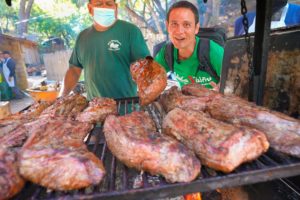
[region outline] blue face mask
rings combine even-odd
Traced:
[[[93,17],[95,22],[100,25],[104,27],[108,27],[112,25],[116,20],[115,15],[115,11],[114,9],[104,8],[94,8],[94,15]]]

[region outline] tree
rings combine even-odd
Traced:
[[[19,21],[17,25],[17,30],[19,35],[23,35],[23,34],[28,32],[28,19],[30,18],[30,14],[34,1],[35,0],[20,0],[19,17]]]
[[[6,33],[10,31],[8,30],[14,30],[15,28],[15,22],[18,20],[17,13],[18,12],[16,8],[12,7],[8,7],[5,2],[6,1],[0,1],[0,6],[1,10],[0,15],[0,33]]]

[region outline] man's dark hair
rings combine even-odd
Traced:
[[[4,54],[6,54],[11,55],[10,51],[5,50],[1,53]]]
[[[89,0],[89,3],[91,3],[91,0]],[[116,0],[113,1],[116,2]]]
[[[195,5],[187,1],[181,1],[174,3],[169,9],[167,15],[167,20],[169,23],[169,17],[172,10],[178,8],[185,8],[189,9],[193,12],[195,19],[196,25],[199,21],[199,15],[198,10]]]

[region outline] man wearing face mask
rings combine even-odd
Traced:
[[[64,84],[59,96],[63,96],[69,94],[74,88],[80,76],[82,70],[84,70],[85,85],[87,92],[87,96],[89,100],[100,96],[114,98],[131,97],[136,96],[137,88],[130,75],[130,64],[138,59],[148,56],[150,53],[140,30],[134,24],[117,19],[118,10],[115,0],[90,0],[88,4],[88,10],[94,20],[93,25],[80,33],[76,41],[75,47],[69,60],[70,66],[66,73],[64,80]]]

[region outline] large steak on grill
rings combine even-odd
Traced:
[[[17,159],[17,155],[16,151],[13,150],[8,148],[4,148],[0,147],[0,200],[8,199],[10,198],[19,192],[23,187],[25,182],[23,178],[19,175],[18,168]]]
[[[112,100],[114,99],[99,97],[95,97],[91,102],[90,100],[89,105],[83,112],[79,113],[75,120],[77,120],[81,122],[94,123],[102,123],[108,115],[113,114],[117,114],[117,108],[116,101]]]
[[[163,107],[166,112],[168,112],[175,108],[179,108],[188,110],[203,111],[206,109],[206,105],[209,100],[209,98],[203,97],[190,96],[182,94],[182,92],[175,86],[174,86],[167,90],[160,96],[159,101]]]
[[[186,148],[185,146],[169,136],[163,135],[156,131],[155,124],[148,114],[141,112],[133,112],[131,114],[119,117],[115,116],[108,116],[104,124],[104,132],[108,147],[115,156],[122,162],[129,167],[133,167],[139,170],[144,170],[154,175],[161,174],[170,182],[190,182],[196,178],[200,171],[200,163],[193,153]]]
[[[183,87],[183,93],[200,97],[208,97],[212,100],[207,105],[207,110],[213,118],[236,124],[252,127],[265,133],[271,146],[276,150],[287,154],[295,156],[300,158],[300,121],[278,112],[272,111],[266,108],[258,106],[239,97],[231,95],[224,95],[207,89],[202,87],[198,84],[194,84],[192,85],[187,85]]]
[[[260,156],[263,153],[267,151],[269,144],[264,134],[257,130],[244,127],[238,127],[210,118],[210,116],[202,112],[189,111],[185,111],[179,108],[175,108],[167,114],[163,121],[163,133],[173,136],[193,150],[200,159],[201,163],[217,170],[220,170],[227,173],[232,171],[242,163],[253,160]]]
[[[45,119],[43,118],[32,123],[35,124],[27,124],[27,128],[31,134],[19,153],[20,173],[25,179],[48,188],[58,190],[71,190],[78,189],[97,184],[103,179],[105,172],[102,162],[94,154],[89,151],[83,141],[84,138],[92,128],[91,124],[61,118],[51,119]]]

